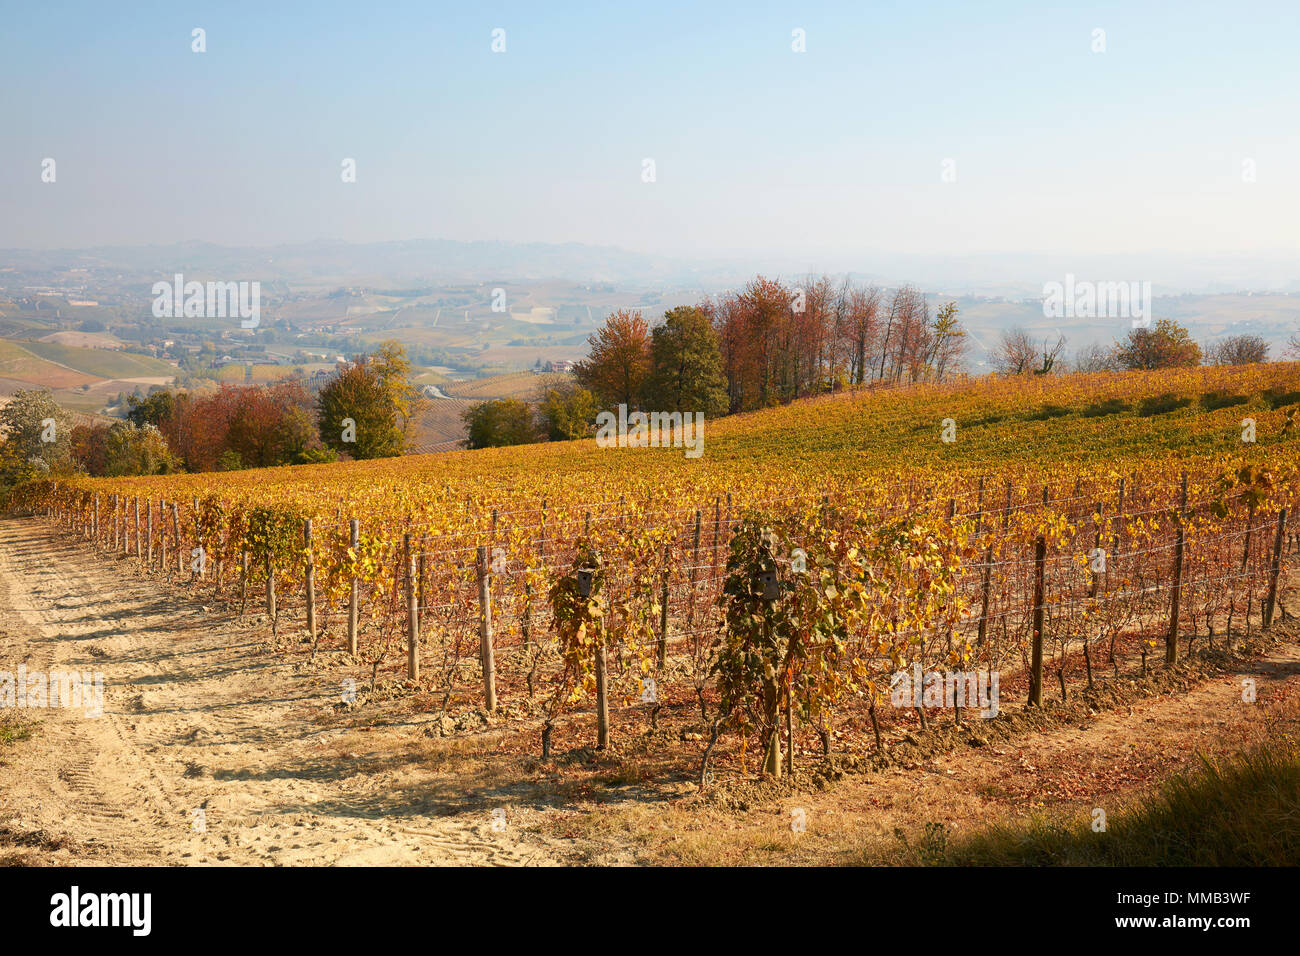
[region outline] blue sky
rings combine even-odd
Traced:
[[[244,245],[321,238],[368,241],[422,237],[601,243],[678,256],[948,254],[1015,252],[1300,256],[1300,5],[1293,3],[664,3],[20,3],[2,0],[0,15],[0,248],[205,240]],[[207,53],[190,52],[193,27],[206,29]],[[357,183],[339,180],[344,157],[357,160]],[[506,53],[491,53],[491,30],[506,30]],[[39,180],[46,156],[58,163],[55,184]],[[641,182],[644,158],[655,159],[657,182]],[[1105,29],[1106,53],[1092,53],[1094,28]],[[795,28],[806,31],[806,53],[790,49]],[[955,160],[956,182],[941,181],[945,159]],[[1241,181],[1245,160],[1255,162],[1256,182]]]

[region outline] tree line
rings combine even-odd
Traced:
[[[100,476],[165,474],[179,471],[200,472],[397,456],[408,451],[413,418],[422,400],[410,380],[412,367],[401,345],[390,342],[336,371],[313,395],[301,378],[285,378],[264,386],[223,385],[211,392],[162,389],[146,397],[128,396],[125,420],[114,422],[79,422],[44,389],[19,390],[0,412],[0,485],[8,487],[37,476],[78,473]]]
[[[589,354],[573,367],[574,386],[546,389],[532,404],[514,399],[483,403],[466,411],[470,448],[589,435],[595,412],[625,404],[631,411],[702,412],[707,418],[753,410],[857,386],[945,380],[962,369],[967,340],[953,302],[932,311],[922,291],[908,284],[887,295],[878,286],[811,277],[797,286],[758,276],[740,290],[668,310],[653,328],[640,311],[616,310],[588,340]]]
[[[1139,371],[1202,365],[1241,365],[1267,362],[1270,349],[1268,342],[1257,335],[1235,334],[1203,347],[1192,339],[1188,330],[1173,320],[1159,319],[1152,325],[1134,328],[1122,339],[1110,345],[1092,344],[1079,351],[1071,363],[1065,360],[1066,337],[1058,334],[1037,339],[1021,326],[1005,330],[989,357],[995,372],[1008,375],[1044,375],[1063,372]]]
[[[744,412],[853,387],[891,386],[926,381],[943,382],[966,370],[969,338],[953,301],[932,309],[923,291],[910,284],[892,290],[823,275],[791,285],[759,275],[740,289],[671,310],[653,327],[639,310],[614,311],[588,340],[589,354],[574,366],[572,384],[546,387],[531,402],[515,399],[479,403],[464,412],[469,448],[580,438],[590,434],[596,412],[626,405],[629,410],[702,412],[708,417]],[[1236,365],[1267,361],[1269,344],[1257,335],[1235,335],[1201,347],[1179,323],[1163,318],[1110,345],[1092,344],[1067,359],[1065,336],[1038,338],[1019,326],[1003,332],[988,357],[995,372],[1009,376],[1154,369],[1202,364]],[[1290,344],[1300,355],[1300,333]]]
[[[968,340],[953,302],[933,311],[921,290],[906,284],[887,295],[879,287],[823,276],[792,286],[759,275],[743,288],[666,313],[663,325],[650,330],[639,312],[616,312],[590,340],[590,354],[574,368],[575,379],[591,390],[603,408],[619,404],[665,411],[701,411],[708,415],[743,412],[855,386],[944,380],[962,368]]]

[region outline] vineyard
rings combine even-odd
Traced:
[[[649,735],[702,775],[785,772],[793,754],[829,753],[848,739],[876,747],[890,728],[990,717],[1000,699],[1035,704],[1091,692],[1110,675],[1141,672],[1265,624],[1281,613],[1287,554],[1295,550],[1300,366],[1277,365],[973,382],[831,396],[708,423],[704,457],[692,461],[673,448],[597,448],[592,441],[240,473],[43,481],[14,503],[45,515],[98,551],[270,619],[276,633],[300,633],[365,700],[377,693],[409,697],[412,707],[453,717],[474,711],[522,734],[539,755]],[[917,675],[916,698],[900,706],[894,674]],[[973,687],[995,679],[993,707]]]

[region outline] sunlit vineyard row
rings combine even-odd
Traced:
[[[485,705],[482,597],[488,600],[497,708],[503,715],[577,743],[590,736],[597,639],[606,649],[612,722],[624,732],[676,708],[724,736],[714,759],[721,768],[736,764],[773,732],[774,713],[786,713],[793,736],[811,735],[825,746],[845,726],[886,726],[907,716],[890,707],[890,676],[900,670],[999,672],[1004,690],[1023,695],[1038,609],[1048,674],[1060,690],[1146,657],[1260,622],[1296,539],[1282,512],[1296,505],[1296,365],[976,383],[832,397],[709,424],[704,458],[687,461],[678,449],[601,449],[588,442],[260,472],[51,482],[32,489],[26,503],[113,551],[247,605],[261,603],[269,566],[283,619],[304,623],[305,519],[313,519],[310,561],[320,642],[345,647],[348,609],[356,580],[360,627],[353,675],[362,686],[412,673],[409,605],[417,605],[416,688],[448,712]],[[581,601],[573,596],[581,569],[596,577]],[[190,565],[197,547],[206,561],[201,580]],[[777,581],[770,601],[760,597],[767,572]]]

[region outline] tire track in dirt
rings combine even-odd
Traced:
[[[376,739],[370,752],[341,752],[356,732],[313,720],[337,701],[339,689],[326,678],[302,673],[264,649],[262,635],[225,611],[211,612],[181,588],[168,588],[141,575],[132,558],[90,554],[89,547],[35,519],[0,519],[0,669],[102,671],[104,684],[103,717],[58,707],[24,712],[42,725],[34,736],[9,748],[0,767],[0,860],[23,863],[190,864],[528,864],[554,861],[546,845],[512,830],[495,833],[487,807],[469,808],[419,761],[418,746],[394,753],[393,741]],[[44,833],[67,843],[65,850],[4,846],[8,833]]]

